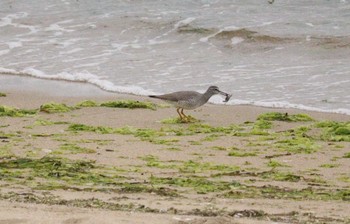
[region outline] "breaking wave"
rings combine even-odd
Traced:
[[[12,75],[21,76],[25,76],[43,79],[52,80],[57,80],[74,82],[87,83],[94,85],[105,91],[111,92],[122,93],[137,95],[147,95],[154,94],[154,92],[148,91],[140,87],[136,86],[118,86],[111,82],[107,80],[105,80],[98,76],[90,73],[86,71],[74,73],[63,72],[53,75],[49,75],[39,70],[32,68],[26,68],[21,71],[17,71],[12,69],[0,68],[0,74]]]

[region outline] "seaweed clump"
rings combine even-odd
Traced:
[[[85,148],[86,147],[81,147],[75,144],[66,143],[62,145],[61,145],[59,149],[60,150],[55,151],[54,154],[60,154],[69,153],[73,154],[86,153],[95,153],[97,152],[93,149]]]
[[[197,192],[199,194],[206,194],[212,192],[216,192],[223,191],[231,189],[231,186],[233,186],[237,183],[233,182],[234,183],[223,182],[216,182],[208,180],[202,177],[192,176],[193,177],[183,178],[166,178],[151,176],[150,181],[151,184],[156,186],[159,185],[176,186],[180,187],[191,188]]]
[[[316,127],[321,128],[323,129],[323,133],[321,134],[321,138],[322,140],[331,141],[345,141],[350,142],[350,122],[345,122],[327,121],[321,121],[316,124]]]
[[[62,177],[66,176],[70,178],[76,177],[80,174],[85,173],[83,174],[88,174],[89,170],[95,167],[94,162],[86,161],[72,161],[65,159],[61,158],[49,157],[44,157],[40,159],[19,158],[12,160],[0,162],[0,168],[4,169],[11,169],[19,171],[30,171],[30,174],[35,177],[54,178]]]
[[[156,108],[154,104],[150,102],[143,102],[131,100],[122,100],[120,101],[112,101],[101,103],[100,107],[101,106],[103,107],[122,108],[135,109],[139,108],[155,110]]]
[[[76,107],[80,108],[81,107],[95,107],[100,106],[94,101],[90,100],[87,100],[83,101],[77,104]]]
[[[93,132],[101,134],[111,134],[115,133],[115,131],[114,129],[109,127],[97,126],[97,127],[81,124],[71,124],[68,128],[69,131],[73,131],[76,132],[80,131]]]
[[[37,110],[31,110],[23,109],[19,109],[7,106],[0,105],[0,117],[3,116],[17,117],[21,117],[31,115],[35,115],[37,112]]]
[[[296,114],[290,115],[287,113],[273,112],[269,112],[267,113],[266,113],[259,115],[258,120],[277,121],[296,122],[300,122],[311,121],[315,120],[313,118],[306,114]]]
[[[52,113],[57,113],[68,112],[74,109],[75,108],[70,107],[65,104],[58,103],[52,102],[48,103],[47,103],[40,106],[40,110],[41,112]]]
[[[320,146],[315,143],[312,139],[305,137],[298,136],[291,138],[278,141],[274,144],[277,148],[284,150],[291,153],[303,153],[310,154],[317,151],[317,150]]]

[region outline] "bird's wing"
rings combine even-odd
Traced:
[[[164,100],[171,101],[177,102],[176,101],[190,100],[189,99],[195,98],[201,95],[200,93],[192,91],[178,91],[180,92],[176,92],[168,94],[160,95],[154,97],[157,98]]]

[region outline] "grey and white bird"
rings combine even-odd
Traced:
[[[194,91],[180,91],[162,95],[150,95],[149,97],[160,99],[165,101],[171,104],[177,108],[177,112],[179,115],[181,120],[187,122],[190,118],[186,115],[185,115],[183,111],[184,109],[188,110],[192,110],[197,108],[203,105],[208,102],[209,99],[214,95],[219,94],[225,96],[226,98],[224,102],[228,101],[232,95],[221,91],[219,89],[217,86],[210,86],[207,90],[207,91],[203,93],[199,93]]]

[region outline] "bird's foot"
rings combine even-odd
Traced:
[[[185,117],[184,117],[181,119],[182,123],[195,123],[201,121],[191,116],[187,116]]]
[[[190,116],[185,116],[187,117],[182,117],[170,118],[162,120],[161,123],[168,124],[173,124],[190,123],[196,123],[201,121],[195,118]]]

